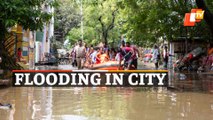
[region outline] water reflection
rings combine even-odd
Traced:
[[[52,120],[50,119],[59,120],[157,120],[176,120],[183,119],[192,120],[196,119],[201,120],[208,120],[213,118],[213,95],[208,93],[213,93],[213,76],[208,74],[202,74],[176,73],[170,70],[169,75],[169,89],[165,88],[145,88],[147,87],[139,88],[108,88],[104,87],[78,88],[71,87],[55,88],[46,88],[42,87],[38,88],[35,87],[31,88],[17,88],[13,87],[5,89],[0,89],[0,103],[11,103],[13,107],[12,109],[0,109],[0,120]],[[37,68],[40,69],[58,69],[53,67],[42,66],[46,68]],[[184,79],[180,78],[181,74],[185,75]]]
[[[213,74],[209,73],[199,73],[201,74],[193,73],[175,73],[174,71],[170,71],[169,74],[169,86],[175,88],[176,90],[183,91],[189,91],[198,92],[213,93]]]
[[[102,87],[98,88],[14,88],[12,87],[8,89],[0,89],[0,102],[8,102],[12,104],[14,108],[6,110],[0,109],[0,120],[24,120],[26,119],[41,120],[39,119],[48,120],[52,119],[57,120],[135,120],[148,119],[152,120],[156,119],[160,120],[187,119],[192,120],[196,119],[209,120],[209,118],[213,118],[213,97],[211,94],[207,94],[190,92],[173,92],[169,91],[165,88],[106,88]]]

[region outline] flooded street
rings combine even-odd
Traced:
[[[0,5],[0,120],[213,120],[213,0],[1,0]]]
[[[0,120],[31,120],[29,119],[38,120],[209,120],[213,118],[213,87],[212,74],[188,74],[186,73],[182,74],[170,72],[170,85],[167,89],[166,87],[150,88],[143,87],[139,88],[123,88],[115,87],[111,88],[101,87],[62,87],[12,87],[0,89],[0,99],[1,103],[8,103],[12,104],[12,109],[0,108]],[[46,69],[55,69],[54,67]]]
[[[13,107],[12,109],[0,109],[0,120],[30,120],[28,119],[42,120],[40,119],[48,120],[52,119],[57,120],[143,120],[157,120],[155,119],[164,120],[182,119],[189,120],[208,120],[213,118],[213,94],[208,94],[192,92],[174,92],[168,91],[164,88],[153,89],[143,88],[137,88],[133,89],[127,88],[14,88],[12,87],[8,89],[4,89],[0,90],[1,101],[11,103]]]

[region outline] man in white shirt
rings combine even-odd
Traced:
[[[78,69],[82,69],[83,68],[84,60],[84,59],[86,55],[86,49],[84,45],[83,47],[82,41],[80,38],[79,43],[75,48],[76,56],[76,58]]]
[[[90,56],[91,60],[92,60],[92,64],[95,64],[96,62],[96,56],[99,51],[99,48],[95,48],[94,51]]]

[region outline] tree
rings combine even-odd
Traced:
[[[108,43],[108,38],[107,40],[109,32],[109,31],[113,29],[115,25],[114,26],[115,23],[116,13],[118,10],[118,8],[117,8],[111,11],[111,18],[112,16],[110,23],[109,22],[107,26],[107,22],[106,24],[103,19],[103,14],[99,16],[98,21],[100,22],[102,29],[102,38],[105,44],[107,45]],[[104,9],[103,3],[102,5],[101,3],[102,9]],[[110,9],[113,9],[111,7],[110,5]]]
[[[82,19],[84,24],[83,25],[84,34],[84,41],[88,43],[96,44],[102,41],[102,42],[113,44],[114,41],[115,43],[115,39],[118,39],[119,34],[119,28],[117,24],[117,20],[119,13],[119,8],[117,5],[117,0],[96,0],[94,1],[83,1],[83,19]],[[70,30],[69,35],[68,35],[71,42],[72,44],[74,40],[75,41],[73,38],[78,39],[80,38],[81,32],[81,26],[80,24],[76,26],[75,27],[75,28]],[[80,9],[78,8],[77,8],[75,9]],[[79,36],[78,37],[78,38],[75,37]]]
[[[198,8],[202,8],[205,12],[204,13],[204,18],[209,27],[211,31],[212,36],[213,38],[213,15],[210,10],[206,4],[204,0],[196,0],[196,5],[197,3]],[[212,0],[211,2],[207,0],[205,1],[208,2],[212,7],[213,5]]]
[[[109,40],[110,38],[111,40],[111,36],[109,36],[111,30],[112,31],[116,25],[116,20],[118,13],[119,9],[116,3],[116,0],[106,0],[108,1],[102,0],[97,0],[96,2],[92,3],[85,3],[84,6],[85,7],[84,11],[85,11],[84,17],[85,25],[89,27],[93,27],[95,32],[97,36],[101,36],[101,38],[99,37],[105,44],[108,44]]]
[[[92,40],[95,38],[97,41],[101,39],[101,40],[109,43],[113,43],[120,35],[125,34],[126,38],[139,45],[151,45],[157,43],[161,39],[166,41],[175,40],[181,37],[197,37],[207,40],[210,38],[210,30],[207,25],[203,20],[194,27],[187,28],[183,26],[183,22],[185,14],[189,12],[192,8],[196,8],[196,2],[192,0],[147,0],[149,1],[141,0],[96,0],[95,1],[87,3],[84,2],[84,13],[83,18],[84,24],[84,34],[86,34],[85,32],[90,32],[92,38],[86,38]],[[205,0],[208,4],[209,11],[212,11],[213,9],[211,0]],[[80,27],[78,26],[75,28],[80,29]],[[72,34],[76,34],[73,31]],[[207,14],[208,12],[204,13]]]
[[[17,24],[21,25],[25,29],[36,30],[41,29],[43,28],[43,24],[48,21],[51,17],[52,16],[51,13],[48,13],[43,10],[47,5],[54,6],[58,4],[53,0],[52,1],[46,0],[27,0],[29,1],[23,0],[4,0],[0,2],[0,45],[0,56],[4,57],[3,62],[1,65],[3,69],[10,69],[17,68],[17,65],[13,59],[9,56],[8,52],[5,48],[5,43],[4,45],[6,33],[7,35],[8,28],[12,27]]]
[[[124,16],[123,18],[125,22],[122,24],[123,32],[126,32],[128,38],[134,40],[134,42],[140,44],[140,45],[147,44],[147,42],[151,43],[155,43],[159,41],[159,38],[163,38],[165,40],[171,40],[176,39],[180,36],[187,36],[185,33],[186,28],[183,27],[183,21],[185,13],[190,12],[191,9],[196,7],[196,3],[194,1],[188,0],[151,0],[147,1],[131,0],[122,0],[120,3],[120,8],[122,9],[120,13]],[[189,33],[191,34],[191,37],[201,37],[209,39],[209,30],[206,30],[206,25],[202,22],[198,24],[194,27],[189,29]],[[202,29],[204,28],[205,30]]]
[[[73,28],[78,27],[82,16],[80,15],[79,10],[80,10],[79,7],[78,3],[74,0],[60,0],[59,5],[61,6],[56,8],[58,9],[55,10],[55,14],[54,19],[55,17],[55,24],[54,22],[55,28],[55,32],[60,34],[60,36],[61,36],[63,40],[67,34],[68,36],[69,31]],[[55,38],[57,39],[55,40],[61,40],[59,39]]]

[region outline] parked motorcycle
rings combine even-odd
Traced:
[[[176,62],[175,70],[182,71],[186,70],[191,71],[197,71],[199,67],[199,63],[198,59],[200,55],[201,56],[204,52],[204,51],[201,47],[197,47],[197,48],[193,50],[187,54],[181,59],[177,61]]]

